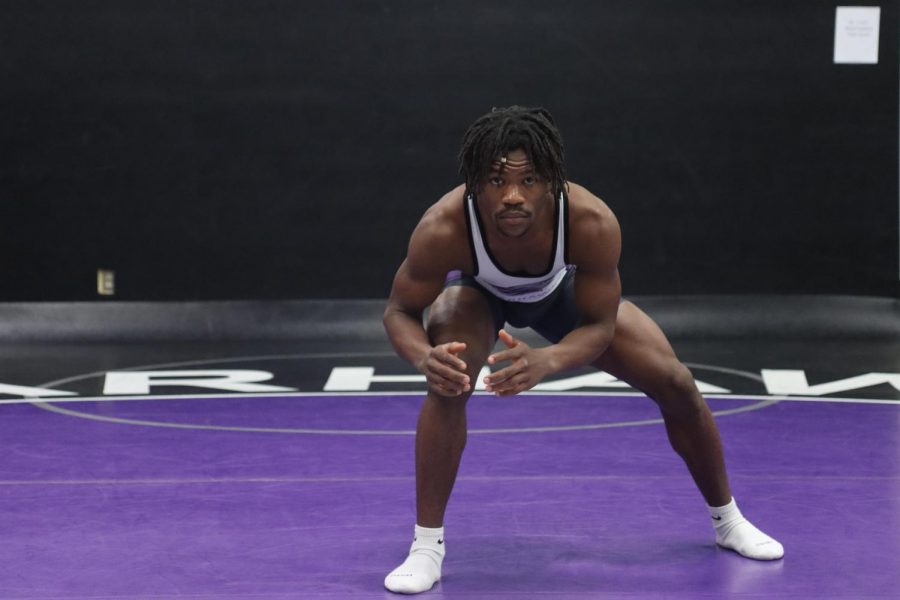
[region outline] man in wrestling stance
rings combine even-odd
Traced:
[[[427,210],[411,236],[407,257],[397,271],[383,321],[395,350],[427,377],[428,391],[419,416],[416,439],[416,484],[417,520],[409,557],[384,579],[387,589],[408,594],[428,590],[439,580],[445,551],[443,519],[467,437],[466,404],[483,364],[498,368],[485,379],[486,390],[502,397],[528,390],[549,375],[589,364],[622,380],[653,398],[661,411],[670,443],[685,463],[708,506],[718,544],[751,559],[770,560],[783,557],[783,546],[744,519],[731,495],[717,426],[688,369],[679,361],[659,327],[633,303],[621,300],[619,274],[620,232],[616,217],[605,203],[584,188],[566,180],[562,139],[550,115],[545,109],[513,107],[494,110],[476,120],[465,133],[458,161],[465,183],[452,190]],[[534,349],[501,329],[506,322],[517,327],[530,327],[551,343]],[[506,348],[490,355],[498,336]],[[430,306],[427,325],[423,327],[423,312]]]

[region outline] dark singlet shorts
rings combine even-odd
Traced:
[[[576,306],[574,289],[575,269],[570,267],[562,281],[550,295],[538,302],[510,302],[498,298],[480,284],[472,277],[459,271],[451,271],[447,276],[444,287],[459,286],[471,287],[479,291],[487,300],[492,312],[496,331],[502,328],[506,322],[517,328],[529,327],[552,343],[556,343],[579,325],[580,320]]]

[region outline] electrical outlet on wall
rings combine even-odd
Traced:
[[[115,272],[112,270],[98,269],[97,274],[97,293],[102,296],[111,296],[115,294]]]

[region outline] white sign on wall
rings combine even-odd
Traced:
[[[834,64],[878,64],[878,58],[880,15],[880,7],[844,6],[838,6],[836,10],[834,49]]]

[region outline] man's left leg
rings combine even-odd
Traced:
[[[698,390],[690,372],[677,358],[664,334],[652,319],[630,302],[624,301],[619,308],[614,339],[607,350],[593,365],[626,382],[645,393],[657,403],[663,416],[670,443],[685,462],[695,482],[708,505],[715,529],[717,543],[750,558],[765,560],[779,559],[784,555],[781,544],[760,531],[742,516],[733,500],[728,482],[720,437],[712,414]]]

